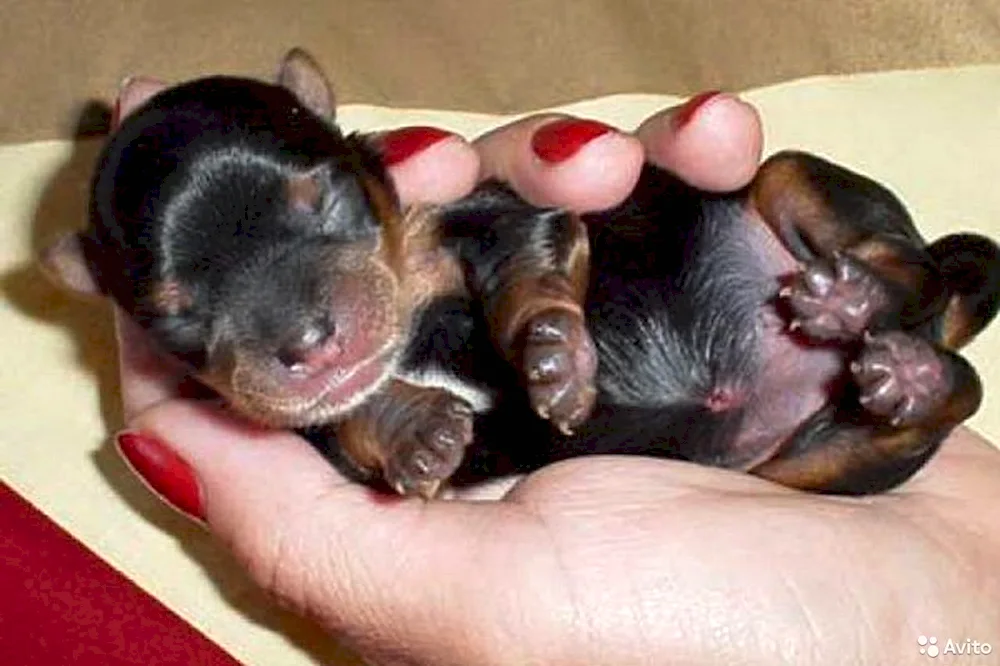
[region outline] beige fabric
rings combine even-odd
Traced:
[[[93,145],[40,143],[0,148],[0,265],[5,295],[0,306],[0,347],[5,351],[0,372],[0,469],[2,477],[100,554],[249,665],[343,663],[336,647],[314,628],[272,607],[251,585],[205,533],[160,504],[131,476],[106,442],[107,434],[117,426],[113,344],[106,311],[70,301],[44,283],[36,270],[27,266],[36,247],[56,230],[82,225],[86,181],[94,154]],[[813,150],[864,171],[891,186],[909,205],[920,227],[931,237],[959,229],[979,229],[1000,239],[1000,191],[995,181],[1000,169],[1000,66],[806,81],[752,92],[746,96],[761,107],[767,124],[768,150],[791,147]],[[354,107],[340,112],[348,128],[369,129],[423,121],[456,129],[472,137],[502,121],[495,117]],[[973,344],[968,353],[985,377],[987,398],[972,425],[1000,442],[1000,324],[996,325]],[[629,127],[673,98],[642,96],[587,101],[571,110]]]
[[[313,50],[333,78],[343,101],[508,113],[607,94],[642,92],[681,94],[711,88],[738,90],[809,75],[980,63],[1000,63],[1000,4],[994,0],[725,0],[508,0],[504,1],[428,0],[413,2],[303,0],[280,2],[269,0],[73,0],[6,2],[0,32],[4,56],[0,61],[0,142],[69,137],[80,106],[91,97],[101,97],[125,75],[154,72],[173,81],[217,71],[268,74],[285,49],[297,45]]]

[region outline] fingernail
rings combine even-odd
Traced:
[[[531,142],[532,149],[539,158],[550,163],[561,163],[574,155],[585,145],[598,137],[613,131],[612,127],[597,121],[583,119],[567,118],[547,124],[536,131]]]
[[[135,432],[123,432],[116,437],[117,448],[130,467],[147,485],[156,494],[169,505],[188,516],[202,522],[205,518],[201,489],[194,472],[190,465],[175,452],[159,440],[146,434]]]
[[[454,134],[434,127],[422,126],[415,126],[387,132],[379,140],[383,163],[388,167],[403,161]]]
[[[713,90],[702,93],[691,98],[682,106],[676,110],[672,117],[673,124],[677,129],[690,123],[696,114],[707,106],[711,102],[722,94],[720,90]]]

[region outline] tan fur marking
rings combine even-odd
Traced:
[[[400,284],[400,304],[407,316],[428,300],[438,296],[465,292],[464,274],[457,260],[441,246],[438,220],[432,208],[417,205],[401,212],[384,187],[371,178],[364,178],[362,182],[377,218],[382,223],[383,239],[379,254],[384,263],[398,279]]]
[[[192,306],[193,299],[189,291],[176,281],[168,280],[156,284],[152,290],[151,297],[154,307],[159,311],[169,316],[176,316]]]
[[[782,238],[783,228],[793,225],[809,239],[814,248],[850,247],[864,239],[864,235],[849,225],[836,223],[836,217],[822,199],[804,172],[798,160],[793,157],[777,157],[769,160],[761,167],[751,187],[749,194],[750,201],[765,222]]]
[[[851,254],[860,259],[867,265],[875,268],[880,276],[914,291],[919,291],[924,300],[933,300],[943,290],[940,284],[929,284],[924,279],[928,274],[928,266],[914,261],[900,247],[882,239],[871,238],[850,249]]]
[[[590,245],[585,223],[576,218],[573,241],[555,271],[537,266],[530,259],[514,257],[504,268],[503,290],[498,294],[496,303],[489,315],[494,338],[506,351],[513,343],[515,338],[528,320],[545,310],[556,309],[569,311],[582,318],[583,306],[590,283]]]
[[[962,295],[952,295],[942,316],[942,330],[940,344],[947,349],[954,350],[961,349],[973,338],[980,328],[981,324],[975,317],[971,316],[964,304]]]
[[[387,456],[382,443],[376,436],[376,425],[363,410],[359,413],[354,415],[337,425],[337,442],[353,464],[365,471],[372,472],[379,472],[383,469]]]
[[[405,231],[404,242],[403,283],[404,297],[414,309],[431,299],[444,295],[466,293],[465,278],[461,265],[455,256],[441,246],[437,219],[431,210],[420,207],[412,207],[406,211],[402,224]]]
[[[542,312],[551,309],[567,310],[583,318],[583,309],[580,300],[576,298],[574,285],[566,277],[555,275],[530,277],[514,282],[498,297],[497,303],[490,316],[492,328],[497,341],[505,350],[510,348],[515,338],[527,321]]]
[[[362,175],[359,180],[366,194],[374,216],[380,223],[382,230],[382,238],[378,253],[385,265],[398,277],[403,278],[403,272],[406,248],[405,236],[406,232],[403,223],[403,217],[397,204],[386,187],[372,176]]]
[[[839,445],[830,443],[795,457],[781,458],[766,462],[752,471],[755,475],[787,486],[805,490],[819,490],[842,478],[850,477],[853,473],[879,460],[898,458],[916,450],[926,441],[927,432],[919,428],[910,428],[874,436],[863,442],[844,441]]]
[[[319,206],[321,194],[320,185],[315,174],[301,174],[290,177],[286,182],[286,198],[291,207],[304,211],[315,211]]]
[[[566,262],[566,269],[573,298],[578,303],[582,305],[586,297],[590,282],[590,263],[591,249],[585,222],[575,217],[575,226],[576,236],[568,254]]]

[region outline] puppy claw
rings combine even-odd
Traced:
[[[530,401],[534,410],[542,419],[551,421],[556,428],[565,434],[571,434],[574,428],[590,415],[596,398],[594,384],[597,364],[595,347],[580,313],[569,308],[553,307],[536,315],[527,322],[521,340],[520,361]]]
[[[419,483],[412,485],[407,485],[398,480],[393,485],[393,490],[403,496],[415,496],[428,501],[434,499],[437,495],[441,487],[441,481]]]
[[[420,408],[399,432],[389,446],[390,453],[385,466],[385,476],[388,483],[401,495],[416,495],[426,498],[435,496],[443,484],[456,470],[461,463],[466,447],[473,441],[473,426],[474,412],[469,404],[445,390],[428,391],[428,398],[421,404]]]
[[[474,411],[471,405],[467,401],[457,399],[450,402],[448,406],[449,411],[456,416],[463,417],[473,416]]]
[[[533,320],[529,325],[528,336],[528,340],[535,343],[558,342],[566,341],[566,335],[564,330],[550,321],[541,321]]]
[[[907,427],[916,424],[934,412],[948,395],[951,380],[946,370],[946,365],[935,348],[927,341],[900,331],[870,336],[858,359],[852,365],[852,373],[861,390],[859,402],[869,413],[883,418],[893,427]]]
[[[862,262],[847,253],[838,251],[829,259],[819,259],[806,265],[789,285],[782,289],[795,321],[799,321],[799,328],[810,337],[820,340],[836,340],[843,341],[860,338],[877,318],[890,304],[888,289]]]

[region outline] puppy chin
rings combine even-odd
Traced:
[[[261,425],[274,428],[303,428],[326,425],[341,420],[385,386],[395,375],[399,351],[393,347],[362,361],[345,372],[329,372],[315,378],[306,385],[276,383],[271,376],[265,387],[244,381],[235,381],[225,390],[220,392],[237,413]]]

